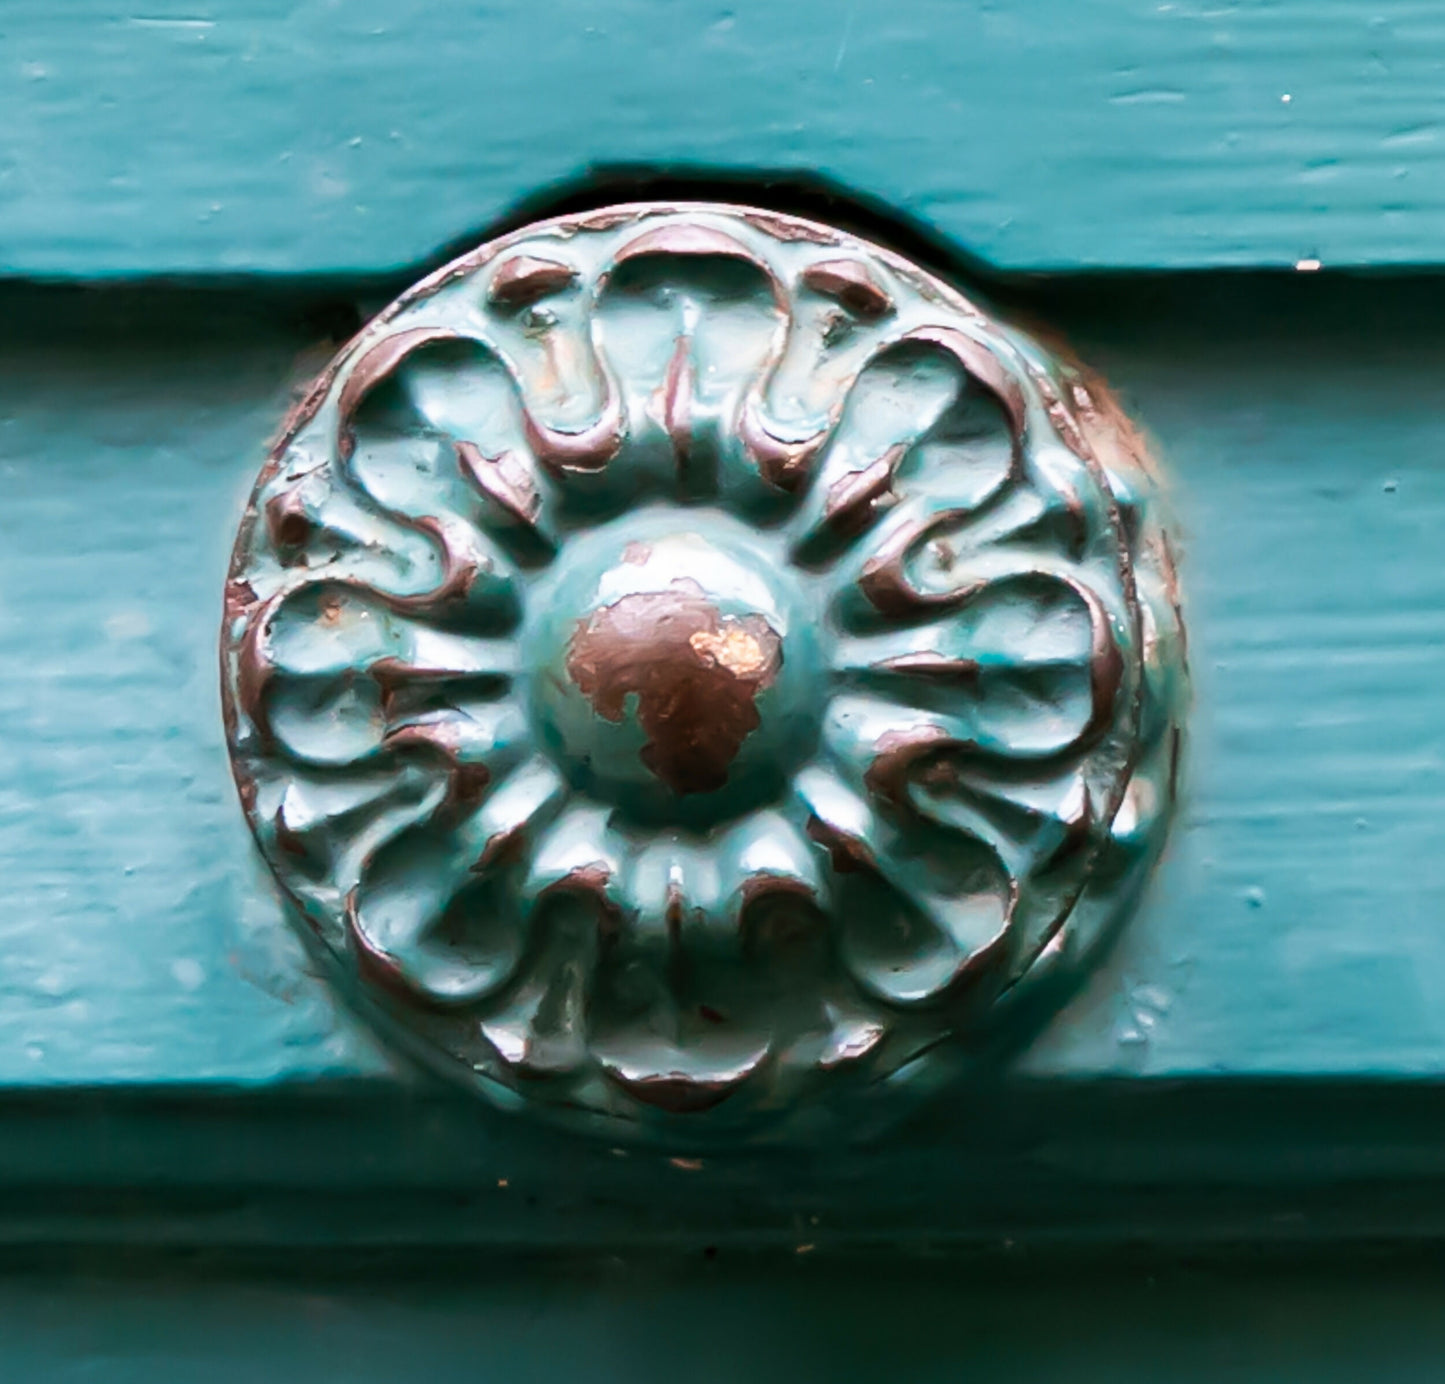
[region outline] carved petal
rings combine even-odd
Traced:
[[[902,1005],[925,1004],[953,992],[1001,958],[1014,900],[1005,872],[998,861],[980,856],[973,881],[947,894],[916,888],[910,891],[881,878],[863,878],[844,902],[841,950],[844,963],[867,991],[888,1002]]]
[[[240,703],[247,715],[294,758],[302,762],[343,764],[367,758],[383,749],[396,690],[410,683],[503,681],[514,668],[515,652],[510,644],[442,631],[400,617],[369,588],[338,581],[318,581],[275,600],[270,611],[254,617],[240,651]]]
[[[608,830],[610,812],[607,808],[577,801],[567,806],[536,840],[522,889],[523,898],[536,901],[566,893],[595,907],[599,927],[605,932],[615,932],[623,913],[625,897],[622,887],[626,864],[626,853],[619,838]]]
[[[969,392],[969,379],[951,358],[908,348],[884,350],[869,362],[848,393],[841,417],[817,469],[817,479],[794,524],[797,558],[810,566],[829,557],[836,546],[857,537],[898,501],[895,485],[901,469],[916,470],[909,460],[912,450],[938,433],[940,442],[959,431],[967,412],[960,407]],[[955,506],[966,494],[990,491],[1010,475],[1012,444],[1006,433],[1003,449],[989,448],[987,431],[965,439],[975,467],[948,466],[949,474],[964,469],[981,473],[966,478],[951,474],[950,495]],[[941,470],[942,454],[935,448],[927,454],[934,471]],[[995,411],[995,433],[1003,427]]]
[[[384,746],[396,754],[409,757],[429,757],[446,771],[446,803],[454,814],[471,810],[480,802],[489,786],[518,760],[530,734],[523,711],[515,701],[467,703],[420,713],[403,719],[387,730]]]
[[[547,955],[515,989],[479,1023],[480,1031],[512,1073],[523,1079],[549,1078],[575,1070],[587,1059],[586,1022],[587,975],[581,955]]]
[[[906,834],[885,827],[864,800],[826,772],[813,770],[799,776],[796,790],[813,815],[816,837],[830,852],[834,870],[847,876],[834,893],[841,926],[840,949],[844,965],[867,991],[893,1004],[926,1003],[957,987],[1000,955],[1017,892],[1003,861],[985,842],[959,836],[940,841],[938,832]],[[840,843],[853,843],[853,849],[840,849]]]
[[[475,844],[469,837],[419,830],[404,834],[379,853],[365,874],[348,908],[348,922],[364,976],[383,988],[399,989],[434,1006],[470,1005],[501,988],[511,977],[521,959],[525,938],[499,890],[469,872]]]
[[[791,821],[775,810],[748,815],[720,844],[719,850],[729,917],[737,923],[748,908],[765,900],[792,899],[816,906],[825,897],[815,848]]]
[[[552,818],[565,802],[567,786],[550,761],[540,756],[534,756],[518,767],[488,798],[475,819],[475,841],[478,845],[471,868],[478,873],[506,867],[524,857],[531,837]]]
[[[330,775],[316,777],[297,770],[283,789],[280,804],[270,817],[271,837],[277,850],[296,863],[298,868],[347,891],[356,885],[363,863],[398,834],[426,820],[441,803],[445,790],[428,774],[379,771],[338,780]]]
[[[768,1039],[734,1032],[719,1036],[689,1034],[688,1040],[672,1042],[644,1030],[599,1037],[592,1048],[605,1074],[632,1097],[646,1105],[674,1113],[697,1113],[717,1106],[760,1070],[769,1055]]]
[[[1099,599],[1082,583],[1052,573],[1027,571],[978,584],[948,620],[843,641],[835,661],[848,680],[918,707],[945,709],[951,714],[948,733],[971,752],[1027,758],[1047,757],[1081,746],[1112,722],[1124,667],[1108,617]]]
[[[532,759],[501,781],[471,818],[452,830],[442,826],[417,829],[395,839],[369,865],[348,907],[348,922],[362,967],[375,983],[407,990],[437,1006],[470,1004],[496,991],[510,979],[520,961],[525,941],[525,922],[510,905],[497,875],[507,851],[515,848],[558,798],[560,785],[550,765]]]

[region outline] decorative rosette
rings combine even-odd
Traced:
[[[494,1095],[675,1131],[740,1127],[834,1086],[866,1085],[974,1041],[1027,979],[1084,965],[1137,889],[1161,838],[1177,779],[1184,654],[1168,547],[1138,440],[1100,388],[908,261],[824,226],[729,206],[615,207],[530,227],[465,256],[407,293],[348,344],[289,421],[241,524],[227,596],[222,658],[232,756],[246,812],[268,863],[343,976],[414,1050]]]

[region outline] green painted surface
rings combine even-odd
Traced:
[[[1108,1274],[1086,1264],[1034,1278],[1006,1265],[973,1277],[936,1267],[908,1272],[871,1263],[836,1267],[806,1259],[779,1267],[745,1263],[607,1265],[546,1274],[513,1266],[475,1282],[443,1269],[389,1285],[309,1277],[272,1281],[138,1276],[39,1278],[0,1285],[1,1363],[13,1383],[221,1384],[324,1379],[366,1384],[432,1378],[524,1384],[573,1378],[641,1384],[685,1378],[698,1384],[790,1384],[796,1380],[1047,1381],[1066,1379],[1082,1384],[1191,1384],[1227,1380],[1234,1384],[1405,1384],[1437,1378],[1445,1339],[1445,1291],[1432,1273],[1361,1265],[1356,1273],[1263,1269]]]
[[[1445,67],[1445,12],[1416,0],[1299,0],[1220,4],[1210,0],[1059,0],[1024,6],[949,0],[743,0],[739,3],[423,0],[402,7],[379,0],[162,0],[128,9],[100,0],[11,0],[0,19],[0,271],[15,275],[380,272],[423,261],[562,181],[605,165],[690,166],[730,173],[819,174],[907,213],[1000,268],[1268,265],[1437,263],[1445,236],[1441,83]]]

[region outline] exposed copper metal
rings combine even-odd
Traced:
[[[449,810],[460,813],[475,807],[481,802],[492,776],[485,763],[463,758],[461,736],[454,723],[438,721],[403,725],[388,731],[383,742],[387,749],[403,752],[421,750],[438,755],[447,766],[448,782],[446,805]]]
[[[581,429],[573,431],[552,427],[539,421],[530,410],[524,410],[523,421],[527,442],[540,463],[555,474],[600,471],[620,452],[624,439],[623,413],[619,387],[606,367],[601,370],[604,393],[602,408],[594,421]]]
[[[832,867],[839,875],[862,871],[877,873],[878,863],[874,850],[861,838],[844,831],[814,815],[809,818],[806,829],[808,837],[820,845],[828,852]]]
[[[699,1072],[681,1065],[674,1071],[635,1073],[621,1063],[604,1061],[603,1067],[606,1075],[642,1104],[673,1114],[698,1114],[716,1107],[759,1071],[767,1057],[764,1051],[724,1073]]]
[[[272,498],[265,507],[266,524],[272,540],[278,549],[293,551],[304,546],[314,532],[314,525],[298,488],[293,487]]]
[[[1092,714],[1080,738],[1081,743],[1092,742],[1112,722],[1125,673],[1123,655],[1111,631],[1109,618],[1096,593],[1080,584],[1070,583],[1073,590],[1083,601],[1089,612],[1091,623],[1090,677]]]
[[[878,671],[921,678],[934,683],[971,688],[977,685],[981,670],[977,660],[966,658],[955,658],[924,652],[885,659],[875,665]]]
[[[841,239],[839,233],[828,227],[789,216],[783,216],[756,209],[744,209],[741,214],[744,221],[784,244],[802,242],[823,245],[838,245]]]
[[[525,462],[513,452],[505,451],[494,457],[485,456],[473,441],[458,440],[454,447],[463,474],[484,495],[493,502],[510,518],[532,530],[541,508],[541,498],[534,479]]]
[[[357,891],[353,890],[347,901],[345,920],[359,975],[370,984],[385,992],[409,1002],[428,1002],[429,996],[419,995],[396,958],[375,944],[362,927],[357,914]]]
[[[449,327],[425,326],[405,330],[384,336],[364,351],[351,369],[337,401],[337,417],[338,449],[343,460],[350,457],[355,445],[354,418],[363,401],[376,386],[392,374],[405,358],[423,347],[441,341],[459,340],[461,335]]]
[[[692,341],[686,334],[678,336],[667,370],[662,391],[662,419],[679,466],[685,466],[691,454],[693,421],[692,413],[695,384],[691,353]]]
[[[247,624],[237,645],[235,657],[235,699],[238,710],[252,722],[262,745],[269,749],[273,743],[266,703],[266,694],[275,670],[267,646],[271,624],[285,594],[272,598],[259,615],[253,615]]]
[[[513,865],[521,860],[527,840],[527,828],[525,823],[517,823],[498,831],[486,840],[480,853],[471,868],[474,873],[480,873]]]
[[[816,458],[828,440],[831,429],[821,429],[802,439],[787,440],[772,432],[761,416],[761,399],[753,392],[744,402],[737,424],[739,438],[766,481],[784,493],[797,493],[802,487]]]
[[[632,594],[601,608],[576,627],[567,656],[567,673],[601,718],[620,723],[629,696],[637,696],[637,722],[649,737],[640,754],[644,765],[678,795],[713,792],[727,782],[729,767],[746,737],[761,724],[755,699],[772,682],[781,663],[782,647],[778,634],[762,615],[724,616],[693,581],[678,580],[665,590]]]
[[[512,309],[518,309],[570,287],[579,276],[572,266],[556,260],[521,253],[503,260],[494,272],[487,295],[492,303]]]
[[[676,944],[684,918],[685,901],[681,886],[674,880],[670,880],[667,885],[664,916],[670,939]]]
[[[824,531],[836,537],[852,536],[867,526],[885,506],[884,502],[891,498],[894,475],[908,451],[907,445],[900,443],[893,446],[866,468],[846,474],[833,483],[826,496],[822,525]]]
[[[841,258],[817,262],[807,267],[801,276],[804,286],[839,303],[856,316],[869,320],[880,318],[894,310],[892,298],[862,260]]]
[[[309,854],[304,839],[287,824],[283,808],[279,806],[274,815],[272,825],[273,835],[279,849],[298,859],[305,859]]]
[[[584,899],[594,905],[598,911],[599,931],[606,936],[616,936],[620,929],[623,915],[609,888],[613,879],[613,872],[606,862],[599,860],[575,867],[541,891],[541,897],[553,897],[565,894]]]
[[[753,265],[771,279],[774,275],[766,262],[738,238],[706,225],[675,222],[643,233],[622,246],[614,256],[614,265],[650,255],[682,256],[686,257],[713,256],[743,260]]]
[[[628,225],[635,224],[646,217],[650,209],[649,205],[637,204],[585,211],[575,218],[577,228],[595,232],[604,232]]]
[[[777,898],[788,898],[817,902],[817,889],[807,881],[792,875],[765,870],[754,873],[743,881],[740,891],[741,906],[745,910],[763,900]]]
[[[225,616],[228,623],[245,616],[257,603],[259,598],[250,582],[246,578],[232,578],[228,580],[225,588],[224,605]]]

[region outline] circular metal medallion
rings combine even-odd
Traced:
[[[226,600],[222,656],[231,754],[247,815],[266,859],[351,990],[419,1053],[496,1097],[677,1134],[753,1128],[834,1089],[880,1090],[982,1040],[1017,994],[1083,968],[1134,895],[1160,843],[1176,787],[1184,650],[1169,550],[1141,443],[1100,385],[901,257],[819,224],[733,206],[621,206],[532,226],[466,255],[405,294],[343,350],[290,420],[242,519]]]

